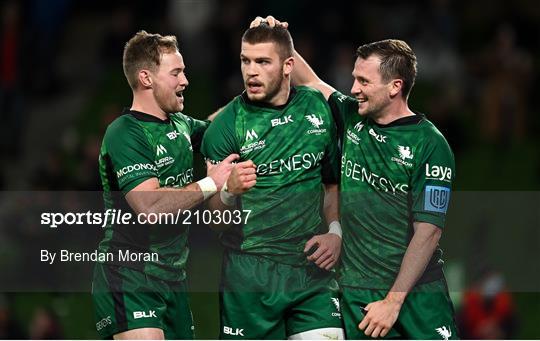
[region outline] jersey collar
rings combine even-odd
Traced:
[[[296,88],[292,87],[291,87],[289,96],[287,101],[284,105],[274,106],[268,103],[264,102],[251,101],[248,97],[246,91],[244,91],[241,95],[241,96],[245,103],[254,106],[276,110],[282,110],[290,103],[297,93]]]
[[[156,123],[169,124],[170,120],[169,116],[166,120],[162,120],[157,117],[143,112],[132,110],[125,108],[122,114],[129,114],[136,118],[138,120],[146,122],[152,122]]]
[[[399,126],[412,125],[418,124],[426,118],[424,114],[414,111],[413,111],[415,115],[403,117],[395,120],[387,124],[379,124],[372,120],[374,124],[381,128],[386,128]]]

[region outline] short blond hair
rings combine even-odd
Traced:
[[[130,86],[133,90],[137,89],[138,81],[138,74],[140,70],[147,69],[153,72],[157,72],[160,64],[161,58],[164,53],[173,53],[178,51],[178,45],[176,37],[172,35],[163,36],[159,34],[150,34],[143,30],[138,32],[126,43],[123,54],[123,68],[124,74]]]

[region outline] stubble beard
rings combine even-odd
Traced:
[[[380,103],[369,103],[370,101],[368,97],[368,108],[362,112],[361,113],[358,109],[358,114],[363,117],[368,117],[372,119],[375,119],[383,115],[384,107],[384,103],[378,102]]]
[[[165,90],[161,86],[155,85],[153,94],[156,101],[161,110],[162,110],[168,115],[174,113],[179,112],[183,109],[175,95],[174,96],[174,103]]]
[[[284,78],[283,74],[279,74],[277,78],[273,81],[269,82],[267,86],[266,87],[267,91],[263,97],[259,98],[256,97],[257,95],[250,97],[249,92],[248,93],[248,98],[253,101],[255,102],[266,103],[270,103],[274,97],[276,97],[278,93],[279,93],[281,89],[281,85]]]

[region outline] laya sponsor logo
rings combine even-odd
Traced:
[[[139,163],[132,165],[126,166],[117,171],[117,178],[119,179],[126,175],[127,175],[135,171],[142,171],[142,170],[146,171],[157,172],[157,169],[155,165],[148,163]]]
[[[425,189],[424,202],[424,210],[427,211],[442,213],[446,213],[449,204],[450,196],[450,188],[446,187],[438,186],[431,186],[427,185]]]
[[[452,170],[450,167],[446,167],[437,165],[431,165],[428,163],[426,163],[425,168],[425,173],[426,179],[433,180],[438,180],[447,182],[451,182],[452,176]]]
[[[284,125],[293,122],[291,115],[287,115],[287,116],[281,118],[273,119],[272,118],[271,123],[272,127],[274,127],[280,125]]]

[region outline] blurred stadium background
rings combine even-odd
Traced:
[[[355,48],[360,44],[386,38],[400,38],[409,42],[419,57],[419,76],[410,101],[411,107],[427,114],[447,138],[456,156],[457,180],[442,245],[445,251],[446,271],[464,337],[540,339],[540,285],[537,253],[540,245],[540,215],[538,190],[540,186],[539,114],[534,102],[540,58],[540,7],[533,1],[467,1],[433,0],[410,3],[390,1],[332,1],[318,5],[306,0],[289,1],[195,0],[143,1],[3,0],[0,6],[0,161],[0,270],[5,274],[34,272],[36,282],[55,275],[88,290],[42,292],[0,284],[0,338],[96,338],[89,288],[91,266],[78,273],[38,273],[15,257],[17,246],[30,239],[46,243],[50,231],[36,220],[24,219],[35,195],[49,191],[100,191],[97,158],[104,129],[131,101],[131,93],[122,73],[121,58],[124,43],[138,30],[177,35],[190,81],[186,94],[186,113],[202,119],[243,90],[238,59],[241,35],[254,16],[271,14],[289,22],[296,47],[325,81],[349,94]],[[216,236],[204,226],[192,228],[190,275],[197,338],[218,337],[217,290],[221,252]],[[98,241],[100,230],[86,231],[89,240]],[[26,200],[13,200],[14,193],[28,191]],[[197,158],[197,174],[203,174],[201,157]],[[70,245],[68,236],[61,242]]]

